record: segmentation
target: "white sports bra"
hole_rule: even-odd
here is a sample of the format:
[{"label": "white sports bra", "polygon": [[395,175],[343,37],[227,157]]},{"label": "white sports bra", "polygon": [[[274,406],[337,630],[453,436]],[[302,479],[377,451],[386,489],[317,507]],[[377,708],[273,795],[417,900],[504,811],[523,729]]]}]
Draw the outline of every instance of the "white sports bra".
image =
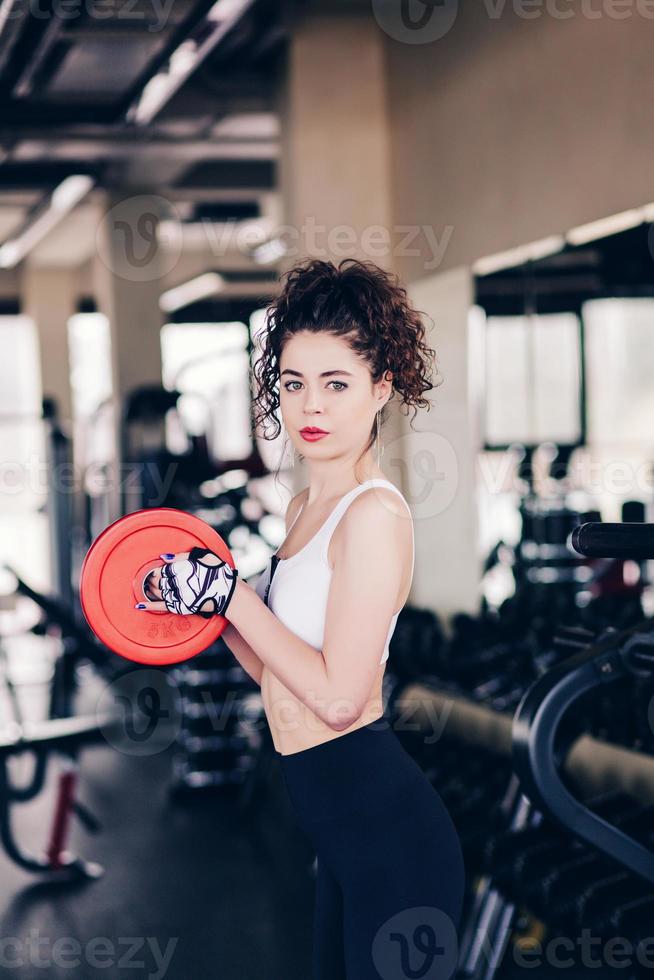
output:
[{"label": "white sports bra", "polygon": [[[409,507],[400,491],[389,480],[374,478],[363,482],[341,498],[327,519],[312,538],[296,554],[284,559],[272,554],[270,563],[258,578],[254,586],[255,590],[284,625],[320,652],[323,646],[326,608],[332,571],[328,563],[328,547],[334,530],[351,501],[362,492],[372,486],[384,486],[395,491],[403,499],[411,518]],[[390,641],[400,612],[392,617],[380,663],[384,663],[388,658]],[[415,541],[411,519],[413,550],[411,580],[415,564]],[[303,509],[303,504],[287,533],[287,537]]]}]

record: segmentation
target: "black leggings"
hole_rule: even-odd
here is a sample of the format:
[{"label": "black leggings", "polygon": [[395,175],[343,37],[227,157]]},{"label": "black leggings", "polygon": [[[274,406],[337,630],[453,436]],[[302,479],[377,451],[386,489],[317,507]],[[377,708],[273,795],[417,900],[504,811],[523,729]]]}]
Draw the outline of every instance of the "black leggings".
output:
[{"label": "black leggings", "polygon": [[289,755],[278,754],[286,787],[301,826],[317,856],[312,980],[446,980],[454,974],[458,951],[458,938],[464,891],[464,865],[458,834],[440,796],[399,741],[386,715],[367,725],[329,741]]}]

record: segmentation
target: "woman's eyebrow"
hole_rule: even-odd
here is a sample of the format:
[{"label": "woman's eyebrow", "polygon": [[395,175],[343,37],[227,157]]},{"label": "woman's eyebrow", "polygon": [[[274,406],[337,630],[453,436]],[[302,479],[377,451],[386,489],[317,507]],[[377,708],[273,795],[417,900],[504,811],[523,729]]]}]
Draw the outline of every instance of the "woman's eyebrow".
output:
[{"label": "woman's eyebrow", "polygon": [[[346,375],[352,377],[352,373],[345,370],[331,370],[320,373],[319,377],[326,377],[338,374]],[[302,373],[288,368],[281,372],[281,376],[286,374],[290,374],[299,377],[303,377]]]}]

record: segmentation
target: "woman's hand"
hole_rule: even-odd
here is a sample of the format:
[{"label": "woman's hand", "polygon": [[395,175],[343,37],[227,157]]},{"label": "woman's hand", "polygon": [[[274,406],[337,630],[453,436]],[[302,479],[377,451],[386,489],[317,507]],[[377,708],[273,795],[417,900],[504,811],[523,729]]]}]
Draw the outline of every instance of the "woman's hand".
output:
[{"label": "woman's hand", "polygon": [[225,615],[235,589],[238,572],[217,555],[209,550],[197,547],[186,553],[165,553],[160,556],[166,564],[162,568],[151,573],[145,583],[146,596],[153,597],[148,603],[136,603],[136,609],[144,611],[166,611],[182,615],[196,614],[208,619],[215,615]]}]

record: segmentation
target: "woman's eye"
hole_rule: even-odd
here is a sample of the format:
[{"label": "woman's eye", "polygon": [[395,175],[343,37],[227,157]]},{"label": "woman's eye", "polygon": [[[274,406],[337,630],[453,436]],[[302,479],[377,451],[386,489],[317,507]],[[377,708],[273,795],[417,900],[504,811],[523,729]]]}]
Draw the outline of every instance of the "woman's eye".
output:
[{"label": "woman's eye", "polygon": [[[302,384],[297,381],[289,381],[284,386],[287,391],[293,391],[298,390],[289,386],[293,385]],[[328,384],[335,384],[341,387],[334,389],[340,391],[347,388],[347,385],[339,381],[333,381]]]}]

